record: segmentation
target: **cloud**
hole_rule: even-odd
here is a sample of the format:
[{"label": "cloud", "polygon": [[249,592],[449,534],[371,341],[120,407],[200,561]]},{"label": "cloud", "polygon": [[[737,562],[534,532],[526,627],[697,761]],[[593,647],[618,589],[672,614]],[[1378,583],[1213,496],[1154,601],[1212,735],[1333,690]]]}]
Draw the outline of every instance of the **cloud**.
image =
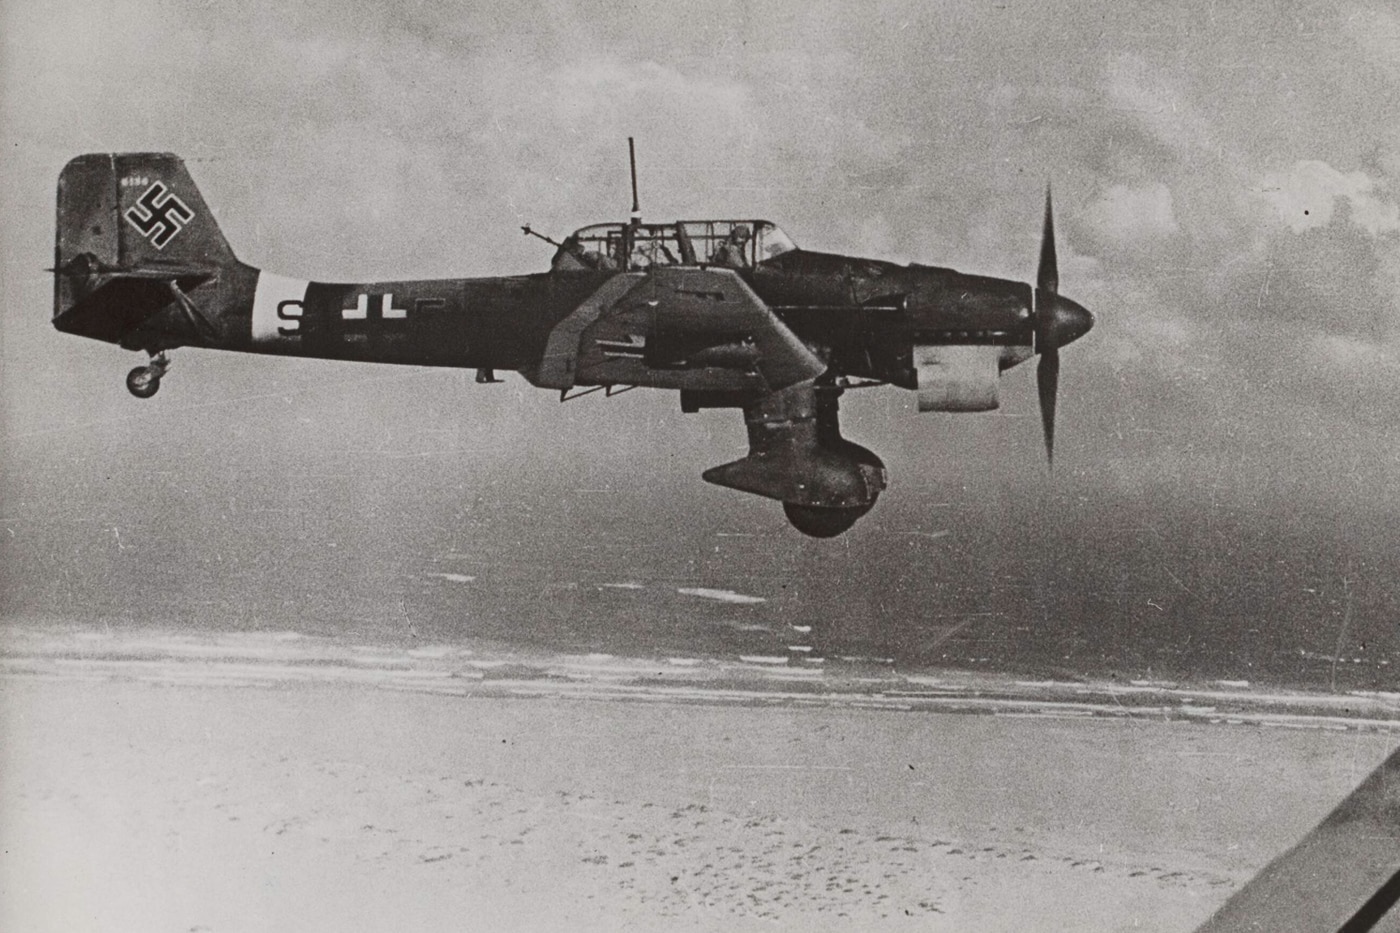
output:
[{"label": "cloud", "polygon": [[1394,368],[1400,365],[1395,353],[1379,343],[1345,335],[1327,334],[1314,338],[1313,345],[1318,357],[1345,373],[1374,373],[1378,367]]},{"label": "cloud", "polygon": [[1209,152],[1217,149],[1217,136],[1208,118],[1194,106],[1191,95],[1178,76],[1168,70],[1153,67],[1144,57],[1130,53],[1112,57],[1105,65],[1104,89],[1110,107],[1130,116],[1132,120],[1149,131],[1152,137],[1181,156],[1195,152]]},{"label": "cloud", "polygon": [[1179,228],[1175,215],[1171,191],[1165,183],[1157,182],[1135,187],[1123,184],[1113,184],[1084,211],[1083,220],[1093,232],[1104,238],[1131,245],[1141,245],[1148,241],[1177,234]]},{"label": "cloud", "polygon": [[[1269,385],[1284,406],[1329,405],[1343,422],[1355,417],[1340,383],[1348,378],[1376,386],[1396,382],[1396,370],[1384,364],[1395,339],[1400,290],[1400,260],[1389,256],[1400,216],[1390,179],[1400,135],[1391,134],[1363,102],[1377,75],[1363,68],[1336,69],[1332,58],[1309,71],[1328,92],[1302,87],[1292,78],[1262,81],[1259,73],[1284,68],[1303,40],[1289,35],[1257,43],[1258,60],[1247,69],[1228,57],[1227,48],[1208,42],[1186,54],[1194,67],[1182,68],[1182,59],[1139,48],[1108,56],[1098,78],[1107,113],[1084,115],[1093,125],[1082,159],[1094,172],[1095,197],[1065,219],[1071,245],[1101,260],[1101,273],[1084,286],[1063,275],[1090,306],[1103,311],[1093,339],[1116,374],[1167,392],[1185,390],[1224,411],[1262,412],[1269,403],[1245,391],[1251,385]],[[1337,20],[1322,16],[1307,41],[1328,48],[1348,41]],[[1236,82],[1248,105],[1221,91]],[[1135,399],[1143,411],[1153,410],[1153,399]]]},{"label": "cloud", "polygon": [[1299,160],[1290,170],[1265,174],[1258,189],[1258,195],[1273,207],[1282,221],[1296,234],[1330,225],[1339,208],[1345,206],[1350,222],[1374,236],[1400,231],[1400,205],[1384,197],[1381,184],[1361,170],[1345,173],[1320,160]]}]

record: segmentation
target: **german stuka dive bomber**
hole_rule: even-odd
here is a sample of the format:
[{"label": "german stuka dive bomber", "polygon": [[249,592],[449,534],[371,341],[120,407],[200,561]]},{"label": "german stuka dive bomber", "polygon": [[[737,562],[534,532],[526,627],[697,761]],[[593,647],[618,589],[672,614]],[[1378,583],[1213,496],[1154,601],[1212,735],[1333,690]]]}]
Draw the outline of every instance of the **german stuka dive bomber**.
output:
[{"label": "german stuka dive bomber", "polygon": [[1052,457],[1060,349],[1091,330],[1093,316],[1060,294],[1049,192],[1036,285],[914,264],[906,265],[799,249],[778,226],[761,218],[642,223],[632,159],[633,212],[629,222],[588,225],[559,242],[522,228],[557,247],[549,272],[502,277],[342,284],[310,282],[254,269],[236,258],[179,157],[167,153],[79,155],[63,169],[58,184],[54,327],[149,355],[149,361],[128,373],[127,388],[140,399],[154,396],[170,366],[169,351],[184,346],[337,360],[471,368],[480,383],[497,382],[496,372],[514,370],[534,386],[559,391],[563,401],[600,389],[610,395],[638,386],[678,390],[683,412],[732,407],[743,411],[751,449],[746,457],[705,471],[708,482],[780,501],[791,524],[809,536],[830,537],[844,532],[871,509],[886,486],[885,466],[876,454],[841,436],[837,400],[845,390],[889,384],[917,392],[919,411],[982,412],[998,408],[999,373],[1039,354],[1038,388],[1047,456]]}]

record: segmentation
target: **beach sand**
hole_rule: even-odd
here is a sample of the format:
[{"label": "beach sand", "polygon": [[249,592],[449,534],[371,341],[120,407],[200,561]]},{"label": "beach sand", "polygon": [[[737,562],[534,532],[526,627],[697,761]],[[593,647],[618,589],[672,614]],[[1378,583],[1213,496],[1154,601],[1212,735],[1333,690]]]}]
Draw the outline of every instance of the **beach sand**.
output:
[{"label": "beach sand", "polygon": [[71,634],[8,641],[0,692],[3,723],[0,798],[0,928],[7,931],[520,930],[1191,930],[1256,870],[1302,835],[1397,745],[1396,731],[1371,719],[1353,728],[1331,716],[1227,723],[1157,715],[1058,715],[1056,703],[969,712],[863,706],[860,694],[769,697],[732,689],[619,689],[637,679],[602,678],[604,690],[461,651],[371,652],[322,651],[294,638],[243,640],[235,650],[173,639],[75,641]]}]

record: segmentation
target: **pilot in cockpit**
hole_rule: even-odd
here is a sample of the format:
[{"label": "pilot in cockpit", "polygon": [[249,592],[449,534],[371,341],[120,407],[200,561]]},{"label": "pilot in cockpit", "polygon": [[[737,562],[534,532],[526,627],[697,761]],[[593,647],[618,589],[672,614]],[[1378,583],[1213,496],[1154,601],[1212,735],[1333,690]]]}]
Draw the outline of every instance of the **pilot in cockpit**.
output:
[{"label": "pilot in cockpit", "polygon": [[710,264],[731,268],[740,269],[748,267],[747,247],[751,232],[747,225],[739,224],[734,227],[729,236],[715,251],[710,258]]}]

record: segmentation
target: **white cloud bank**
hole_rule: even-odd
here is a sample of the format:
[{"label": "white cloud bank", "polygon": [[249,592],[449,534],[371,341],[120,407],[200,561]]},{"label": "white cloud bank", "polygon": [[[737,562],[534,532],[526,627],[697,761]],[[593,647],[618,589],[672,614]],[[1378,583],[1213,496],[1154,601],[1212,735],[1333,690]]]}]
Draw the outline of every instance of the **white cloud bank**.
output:
[{"label": "white cloud bank", "polygon": [[1345,173],[1320,160],[1299,160],[1290,170],[1266,174],[1259,189],[1260,196],[1274,207],[1283,221],[1296,233],[1328,226],[1342,203],[1349,209],[1350,222],[1374,236],[1400,231],[1400,205],[1384,196],[1384,190],[1375,180],[1361,170]]}]

